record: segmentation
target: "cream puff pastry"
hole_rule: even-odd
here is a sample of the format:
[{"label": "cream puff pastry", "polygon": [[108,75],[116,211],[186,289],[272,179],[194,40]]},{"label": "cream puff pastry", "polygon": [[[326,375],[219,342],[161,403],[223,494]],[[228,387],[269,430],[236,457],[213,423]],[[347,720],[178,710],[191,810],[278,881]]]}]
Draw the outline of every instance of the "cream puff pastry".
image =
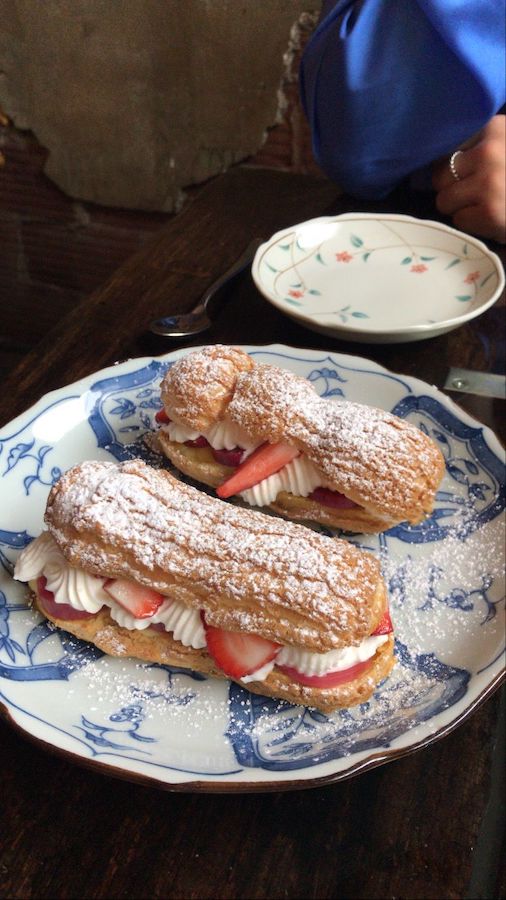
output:
[{"label": "cream puff pastry", "polygon": [[394,665],[392,627],[388,611],[387,596],[378,561],[370,554],[342,540],[330,538],[291,522],[219,501],[136,459],[127,463],[86,462],[70,469],[51,490],[45,515],[46,530],[22,552],[16,564],[14,578],[30,583],[37,609],[57,626],[94,644],[108,654],[185,667],[214,676],[229,677],[256,693],[314,707],[326,712],[365,701]]},{"label": "cream puff pastry", "polygon": [[352,402],[320,398],[309,381],[272,365],[257,364],[239,348],[213,345],[191,353],[176,361],[165,375],[161,387],[162,410],[156,416],[160,426],[154,442],[182,473],[217,489],[218,497],[238,496],[251,505],[268,508],[291,519],[308,520],[355,532],[380,532],[406,520],[415,525],[432,512],[436,491],[444,472],[444,458],[435,443],[415,426],[383,410]]}]

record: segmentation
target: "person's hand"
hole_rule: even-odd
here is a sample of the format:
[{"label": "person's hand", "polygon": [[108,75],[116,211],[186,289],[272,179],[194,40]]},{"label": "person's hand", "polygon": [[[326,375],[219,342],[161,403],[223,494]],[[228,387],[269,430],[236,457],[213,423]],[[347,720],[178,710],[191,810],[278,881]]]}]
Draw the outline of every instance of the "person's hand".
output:
[{"label": "person's hand", "polygon": [[456,228],[506,244],[506,116],[497,115],[471,140],[462,145],[461,150],[453,161],[460,180],[454,178],[447,159],[434,164],[432,180],[436,195],[436,206],[441,213],[451,217]]}]

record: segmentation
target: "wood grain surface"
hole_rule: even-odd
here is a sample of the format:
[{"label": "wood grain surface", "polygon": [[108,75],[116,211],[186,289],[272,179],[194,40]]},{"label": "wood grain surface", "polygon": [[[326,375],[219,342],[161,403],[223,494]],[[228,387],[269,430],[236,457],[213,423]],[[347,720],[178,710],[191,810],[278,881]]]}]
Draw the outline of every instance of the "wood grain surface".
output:
[{"label": "wood grain surface", "polygon": [[[504,795],[504,696],[498,691],[455,730],[427,748],[343,782],[307,790],[239,795],[170,793],[116,779],[73,763],[34,743],[4,721],[0,725],[1,790],[0,799],[0,898],[481,898],[505,896],[502,802]],[[127,357],[165,353],[176,345],[150,335],[146,326],[159,315],[191,309],[205,287],[233,261],[250,239],[321,214],[371,208],[438,218],[429,198],[400,190],[382,204],[360,205],[338,195],[333,185],[318,178],[238,168],[204,186],[181,212],[154,234],[103,286],[69,310],[35,349],[27,353],[21,340],[0,394],[0,425],[7,422],[49,391]],[[311,333],[284,317],[258,294],[247,272],[225,290],[210,333],[192,342],[281,343],[371,357],[394,371],[414,375],[442,387],[449,366],[504,372],[504,300],[472,323],[438,338],[407,345],[375,346],[355,345]],[[455,394],[454,399],[504,437],[504,403]],[[30,313],[30,331],[42,313],[34,303]]]}]

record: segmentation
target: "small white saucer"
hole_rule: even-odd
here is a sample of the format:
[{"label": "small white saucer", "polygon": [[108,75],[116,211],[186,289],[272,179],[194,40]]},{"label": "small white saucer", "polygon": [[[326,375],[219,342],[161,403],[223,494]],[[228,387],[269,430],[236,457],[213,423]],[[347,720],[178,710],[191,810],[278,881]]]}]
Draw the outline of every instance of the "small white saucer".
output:
[{"label": "small white saucer", "polygon": [[298,322],[315,331],[353,341],[372,343],[395,343],[426,339],[454,329],[484,312],[500,297],[505,281],[501,260],[479,240],[440,223],[402,215],[350,213],[313,219],[276,233],[257,250],[252,267],[252,276],[258,289],[272,304]]}]

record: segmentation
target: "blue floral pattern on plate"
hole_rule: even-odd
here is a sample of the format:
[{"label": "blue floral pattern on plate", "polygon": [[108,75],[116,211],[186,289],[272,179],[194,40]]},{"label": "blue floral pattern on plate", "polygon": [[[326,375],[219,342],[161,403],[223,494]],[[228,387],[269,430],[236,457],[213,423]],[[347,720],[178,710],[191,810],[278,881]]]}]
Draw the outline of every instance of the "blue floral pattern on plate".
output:
[{"label": "blue floral pattern on plate", "polygon": [[184,350],[156,360],[131,360],[48,396],[0,432],[0,483],[7,501],[0,514],[0,699],[12,717],[26,732],[85,758],[113,764],[127,776],[139,773],[164,785],[188,785],[197,790],[220,783],[226,790],[299,783],[315,778],[335,780],[423,744],[452,727],[500,682],[504,647],[504,467],[500,445],[492,434],[459,410],[440,392],[417,380],[393,374],[365,359],[274,346],[246,349],[258,360],[287,367],[308,378],[319,394],[335,401],[348,399],[380,405],[413,422],[439,443],[448,467],[432,516],[420,526],[399,525],[383,535],[346,535],[349,539],[379,555],[388,584],[396,633],[397,666],[368,703],[330,715],[253,695],[239,686],[183,670],[108,658],[95,648],[52,627],[30,609],[23,587],[10,579],[16,555],[40,531],[47,492],[62,470],[84,458],[125,459],[140,456],[156,466],[167,465],[143,440],[153,427],[160,404],[159,385],[164,372]]}]

